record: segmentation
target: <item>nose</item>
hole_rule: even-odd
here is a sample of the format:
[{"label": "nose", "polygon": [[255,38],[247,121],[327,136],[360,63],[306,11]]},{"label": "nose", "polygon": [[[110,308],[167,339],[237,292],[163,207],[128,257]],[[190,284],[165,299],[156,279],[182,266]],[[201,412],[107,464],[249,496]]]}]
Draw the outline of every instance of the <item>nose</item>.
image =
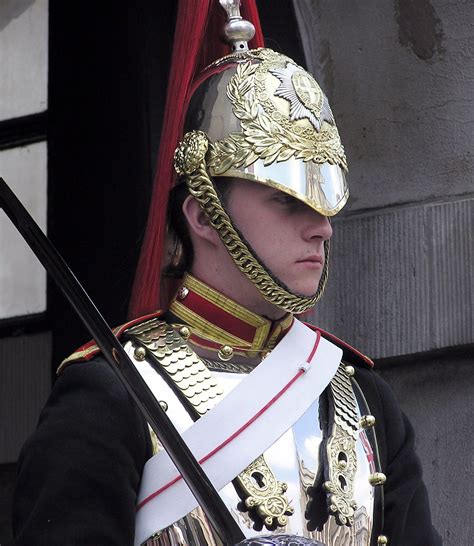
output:
[{"label": "nose", "polygon": [[332,227],[329,218],[318,213],[312,210],[309,215],[308,220],[304,228],[303,237],[307,240],[316,239],[320,239],[324,241],[329,240],[332,235]]}]

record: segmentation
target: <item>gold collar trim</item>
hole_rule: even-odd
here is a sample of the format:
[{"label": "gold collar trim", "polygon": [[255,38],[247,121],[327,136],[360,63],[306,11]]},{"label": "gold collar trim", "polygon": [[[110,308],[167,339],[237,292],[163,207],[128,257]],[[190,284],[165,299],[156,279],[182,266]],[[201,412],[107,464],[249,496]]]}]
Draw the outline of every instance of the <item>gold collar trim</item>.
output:
[{"label": "gold collar trim", "polygon": [[213,349],[220,348],[223,344],[232,346],[236,352],[264,352],[272,349],[283,334],[291,325],[293,321],[293,315],[289,313],[279,321],[274,322],[251,311],[189,274],[185,274],[181,288],[178,291],[170,306],[170,312],[190,326],[192,333],[192,341],[200,346]]}]

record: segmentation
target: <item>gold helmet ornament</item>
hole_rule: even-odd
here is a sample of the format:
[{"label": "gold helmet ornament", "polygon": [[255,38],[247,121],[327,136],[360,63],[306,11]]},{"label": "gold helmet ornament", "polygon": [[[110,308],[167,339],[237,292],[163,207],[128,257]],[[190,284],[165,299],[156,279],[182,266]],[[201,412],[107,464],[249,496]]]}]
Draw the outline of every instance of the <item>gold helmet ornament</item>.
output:
[{"label": "gold helmet ornament", "polygon": [[308,297],[292,293],[266,267],[239,234],[222,204],[213,182],[216,177],[229,177],[253,181],[275,188],[293,196],[324,216],[333,216],[343,208],[349,196],[345,178],[347,167],[345,154],[328,100],[313,77],[288,57],[266,48],[248,50],[247,43],[253,36],[253,25],[239,16],[239,1],[220,1],[229,16],[224,32],[234,52],[208,66],[199,77],[191,93],[184,126],[185,134],[175,153],[175,170],[186,182],[190,192],[198,201],[239,269],[254,283],[266,299],[287,311],[298,313],[308,310],[319,300],[327,279],[329,243],[325,243],[326,258],[321,281],[316,294]]}]

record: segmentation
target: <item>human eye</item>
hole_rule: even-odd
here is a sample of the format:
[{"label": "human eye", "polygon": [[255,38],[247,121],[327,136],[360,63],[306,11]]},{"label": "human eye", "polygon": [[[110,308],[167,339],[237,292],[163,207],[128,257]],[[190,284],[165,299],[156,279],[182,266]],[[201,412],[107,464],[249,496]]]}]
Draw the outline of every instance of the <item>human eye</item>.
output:
[{"label": "human eye", "polygon": [[299,202],[296,198],[290,195],[283,192],[278,192],[278,193],[274,195],[274,201],[279,204],[286,207],[290,208],[294,208],[298,206]]}]

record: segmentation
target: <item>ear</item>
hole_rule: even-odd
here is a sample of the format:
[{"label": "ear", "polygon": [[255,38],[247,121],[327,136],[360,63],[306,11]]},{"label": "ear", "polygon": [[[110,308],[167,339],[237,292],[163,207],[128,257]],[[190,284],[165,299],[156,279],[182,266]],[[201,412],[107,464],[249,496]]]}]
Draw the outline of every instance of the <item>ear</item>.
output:
[{"label": "ear", "polygon": [[217,232],[210,224],[206,215],[195,198],[189,195],[183,203],[182,210],[188,224],[190,233],[192,240],[196,238],[203,240],[215,245],[220,241],[219,236]]}]

